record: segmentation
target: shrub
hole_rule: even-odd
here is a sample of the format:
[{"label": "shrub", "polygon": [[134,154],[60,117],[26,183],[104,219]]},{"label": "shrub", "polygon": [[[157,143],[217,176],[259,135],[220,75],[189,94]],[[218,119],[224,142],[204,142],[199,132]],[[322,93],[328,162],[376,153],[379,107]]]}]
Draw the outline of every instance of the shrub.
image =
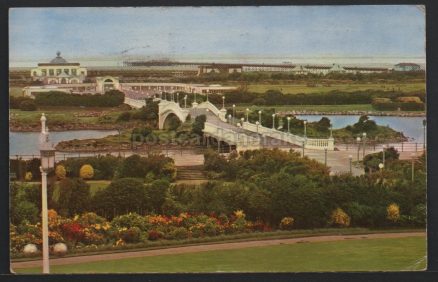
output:
[{"label": "shrub", "polygon": [[342,209],[338,208],[332,212],[331,217],[330,223],[333,225],[340,227],[348,227],[350,224],[350,218]]},{"label": "shrub", "polygon": [[56,173],[57,178],[61,180],[66,178],[66,170],[64,166],[62,165],[57,165],[55,171],[55,175]]},{"label": "shrub", "polygon": [[137,227],[131,227],[131,228],[124,230],[119,231],[119,235],[122,240],[127,243],[136,243],[140,241],[141,236],[141,230]]},{"label": "shrub", "polygon": [[37,107],[34,101],[32,100],[25,100],[20,103],[20,109],[23,111],[33,111],[37,110]]},{"label": "shrub", "polygon": [[280,225],[280,229],[283,230],[291,230],[293,226],[294,222],[294,219],[291,217],[285,217],[281,220]]},{"label": "shrub", "polygon": [[127,228],[127,229],[135,227],[140,229],[141,231],[145,231],[149,226],[149,224],[146,219],[146,218],[136,213],[130,213],[116,217],[112,220],[111,225],[115,227],[116,228]]},{"label": "shrub", "polygon": [[25,177],[25,181],[31,181],[33,178],[33,176],[31,172],[26,172]]},{"label": "shrub", "polygon": [[171,237],[177,240],[183,240],[188,238],[189,234],[188,230],[186,228],[182,227],[178,227],[171,231]]},{"label": "shrub", "polygon": [[124,112],[123,112],[117,117],[117,121],[129,121],[131,118],[131,113],[127,111]]},{"label": "shrub", "polygon": [[94,175],[94,170],[92,166],[88,164],[84,164],[80,169],[80,171],[79,176],[83,179],[92,179]]},{"label": "shrub", "polygon": [[148,240],[155,241],[160,239],[163,238],[163,233],[156,230],[152,230],[148,232]]},{"label": "shrub", "polygon": [[393,222],[397,222],[399,220],[400,216],[400,210],[398,205],[394,203],[391,203],[387,208],[387,219]]}]

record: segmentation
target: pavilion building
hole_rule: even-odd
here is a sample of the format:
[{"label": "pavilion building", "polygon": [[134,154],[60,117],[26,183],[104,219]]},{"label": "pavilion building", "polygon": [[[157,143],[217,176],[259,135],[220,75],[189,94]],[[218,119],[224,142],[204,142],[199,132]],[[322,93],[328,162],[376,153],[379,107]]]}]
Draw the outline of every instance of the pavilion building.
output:
[{"label": "pavilion building", "polygon": [[44,84],[74,84],[83,83],[83,82],[87,75],[87,70],[85,67],[81,67],[79,63],[69,63],[62,57],[60,52],[58,50],[57,56],[48,63],[39,63],[37,68],[31,69],[31,76],[33,81],[40,81]]}]

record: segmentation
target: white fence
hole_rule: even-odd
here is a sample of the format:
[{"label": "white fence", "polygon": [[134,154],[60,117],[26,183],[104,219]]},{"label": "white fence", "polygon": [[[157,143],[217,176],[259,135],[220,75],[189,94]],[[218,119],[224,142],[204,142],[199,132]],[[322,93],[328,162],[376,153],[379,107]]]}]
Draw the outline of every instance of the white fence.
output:
[{"label": "white fence", "polygon": [[236,145],[236,150],[239,151],[259,149],[261,148],[261,142],[260,138],[254,137],[247,134],[234,131],[230,129],[224,128],[209,122],[205,122],[203,131],[205,135],[213,137],[219,140],[226,142],[230,144]]},{"label": "white fence", "polygon": [[129,98],[125,97],[124,103],[130,105],[132,107],[137,108],[141,108],[146,105],[146,101],[144,99],[140,100]]}]

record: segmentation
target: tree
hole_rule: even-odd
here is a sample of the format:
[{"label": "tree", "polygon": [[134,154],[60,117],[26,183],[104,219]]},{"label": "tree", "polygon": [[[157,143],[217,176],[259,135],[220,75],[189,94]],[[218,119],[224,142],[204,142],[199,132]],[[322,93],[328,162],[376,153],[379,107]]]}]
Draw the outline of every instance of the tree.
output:
[{"label": "tree", "polygon": [[23,111],[33,111],[37,110],[37,107],[34,101],[32,100],[25,100],[20,103],[20,109]]},{"label": "tree", "polygon": [[348,227],[350,224],[350,217],[340,208],[338,208],[334,210],[331,215],[330,222],[332,224],[339,227]]},{"label": "tree", "polygon": [[140,179],[132,178],[121,178],[113,181],[111,183],[107,188],[96,192],[92,199],[92,206],[98,214],[104,214],[110,217],[114,217],[121,214],[125,214],[131,212],[148,211],[152,210],[148,197],[144,183]]},{"label": "tree", "polygon": [[55,171],[55,175],[56,173],[57,178],[61,180],[66,178],[66,170],[64,166],[62,165],[57,165]]},{"label": "tree", "polygon": [[167,180],[161,179],[159,179],[152,182],[152,183],[147,186],[147,193],[149,201],[151,205],[152,210],[156,212],[157,213],[162,213],[162,207],[166,199],[166,195],[168,194],[170,184]]},{"label": "tree", "polygon": [[84,164],[80,169],[79,176],[83,179],[92,179],[94,175],[94,170],[92,166],[88,164]]},{"label": "tree", "polygon": [[192,133],[194,133],[198,135],[199,136],[203,136],[203,133],[204,125],[206,121],[206,115],[200,115],[196,117],[194,122],[192,125]]},{"label": "tree", "polygon": [[79,178],[75,178],[71,179],[66,178],[59,181],[59,195],[57,203],[58,209],[60,214],[64,216],[71,216],[82,213],[88,211],[91,198],[91,195],[89,186],[86,182]]}]

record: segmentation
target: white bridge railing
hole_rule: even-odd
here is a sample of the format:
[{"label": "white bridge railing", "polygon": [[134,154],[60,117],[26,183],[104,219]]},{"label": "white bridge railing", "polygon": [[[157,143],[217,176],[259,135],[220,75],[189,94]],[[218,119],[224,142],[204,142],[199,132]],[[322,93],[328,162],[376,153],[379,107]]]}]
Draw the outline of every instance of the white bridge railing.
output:
[{"label": "white bridge railing", "polygon": [[146,105],[146,101],[144,99],[140,100],[129,98],[125,96],[124,103],[130,105],[132,107],[137,108],[141,108]]},{"label": "white bridge railing", "polygon": [[236,145],[236,150],[239,151],[259,149],[261,148],[261,139],[257,137],[254,137],[244,133],[240,133],[232,130],[232,129],[223,128],[213,123],[205,122],[203,131],[205,135],[213,137],[220,141],[223,141],[229,144]]},{"label": "white bridge railing", "polygon": [[251,123],[247,122],[243,122],[242,128],[252,132],[255,132],[269,137],[300,146],[303,146],[308,149],[312,149],[321,150],[321,149],[334,150],[334,138],[320,139],[306,138],[289,133],[280,131],[274,129]]}]

